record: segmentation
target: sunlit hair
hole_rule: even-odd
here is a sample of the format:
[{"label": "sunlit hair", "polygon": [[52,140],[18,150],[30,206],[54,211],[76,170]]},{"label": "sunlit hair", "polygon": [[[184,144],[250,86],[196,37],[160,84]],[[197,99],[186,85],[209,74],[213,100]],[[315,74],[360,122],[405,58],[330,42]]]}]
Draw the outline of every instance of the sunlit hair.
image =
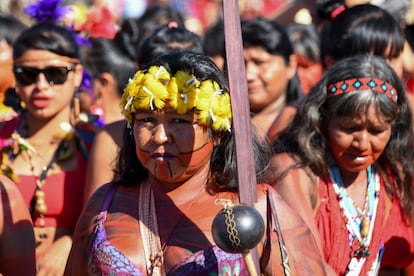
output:
[{"label": "sunlit hair", "polygon": [[136,73],[133,79],[130,80],[124,91],[120,105],[124,116],[128,122],[132,124],[133,118],[133,114],[140,110],[155,110],[169,108],[176,110],[178,114],[184,114],[189,112],[195,110],[197,114],[197,123],[207,127],[211,127],[213,131],[231,131],[231,120],[232,118],[229,93],[223,90],[218,83],[212,80],[199,81],[195,76],[188,72],[182,71],[177,71],[174,75],[167,71],[165,67],[161,66],[152,66],[147,70],[141,70]]}]

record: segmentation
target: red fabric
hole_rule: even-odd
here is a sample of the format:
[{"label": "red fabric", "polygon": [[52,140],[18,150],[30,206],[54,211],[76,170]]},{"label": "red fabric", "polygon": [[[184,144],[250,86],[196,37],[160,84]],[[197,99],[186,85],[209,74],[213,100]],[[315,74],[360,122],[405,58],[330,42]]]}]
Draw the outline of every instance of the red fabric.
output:
[{"label": "red fabric", "polygon": [[[43,189],[45,193],[45,199],[48,210],[45,216],[45,226],[60,227],[74,229],[77,219],[81,212],[86,178],[87,161],[84,158],[79,150],[77,152],[77,169],[72,171],[67,171],[56,174],[47,175]],[[22,195],[28,207],[36,189],[36,180],[34,176],[30,175],[18,175],[18,180],[16,184]],[[19,117],[5,123],[0,130],[0,148],[4,141],[10,138],[20,119]],[[34,225],[39,227],[39,218],[34,218]],[[85,143],[89,151],[91,143]]]},{"label": "red fabric", "polygon": [[[45,199],[48,210],[44,217],[45,226],[58,227],[74,229],[77,219],[81,212],[83,199],[86,175],[86,162],[79,152],[77,154],[78,169],[71,171],[67,171],[56,174],[47,175],[43,189],[45,193]],[[30,202],[34,194],[36,187],[36,180],[34,176],[28,175],[18,175],[19,179],[16,183],[27,205],[30,206]],[[35,217],[33,222],[35,226],[39,226],[39,218]]]},{"label": "red fabric", "polygon": [[9,139],[14,131],[20,119],[20,117],[14,117],[14,118],[8,121],[5,121],[0,124],[0,147],[3,146],[5,140]]},{"label": "red fabric", "polygon": [[[413,260],[414,254],[413,244],[414,246],[413,232],[411,228],[401,216],[402,212],[397,200],[393,200],[390,212],[390,216],[386,214],[386,195],[383,181],[381,181],[381,189],[372,240],[369,247],[370,255],[363,266],[361,275],[367,275],[367,271],[371,268],[381,244],[384,243],[385,249],[382,261],[382,266],[391,266],[397,268],[402,268],[408,265]],[[321,178],[318,185],[320,199],[321,203],[316,214],[316,220],[319,232],[322,240],[325,259],[334,270],[340,275],[344,275],[348,264],[351,258],[351,254],[354,250],[359,248],[359,242],[355,241],[351,248],[349,244],[349,233],[345,224],[345,219],[339,207],[339,203],[329,177],[325,183]],[[385,221],[386,217],[389,220]]]},{"label": "red fabric", "polygon": [[404,219],[403,215],[402,210],[398,202],[398,200],[394,200],[392,204],[391,212],[385,228],[384,234],[384,238],[386,250],[385,250],[381,266],[384,267],[399,267],[397,268],[407,267],[410,263],[414,261],[414,233],[407,219]]}]

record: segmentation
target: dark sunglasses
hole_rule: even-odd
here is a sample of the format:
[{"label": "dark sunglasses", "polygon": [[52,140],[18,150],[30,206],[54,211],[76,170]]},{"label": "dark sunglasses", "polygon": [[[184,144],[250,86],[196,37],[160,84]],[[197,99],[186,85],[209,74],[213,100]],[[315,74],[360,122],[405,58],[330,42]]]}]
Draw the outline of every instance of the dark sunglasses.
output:
[{"label": "dark sunglasses", "polygon": [[65,83],[69,72],[75,69],[76,63],[72,65],[59,67],[52,66],[41,69],[34,67],[14,66],[13,70],[16,81],[19,85],[30,85],[36,82],[39,74],[42,73],[51,86],[55,84],[58,85]]}]

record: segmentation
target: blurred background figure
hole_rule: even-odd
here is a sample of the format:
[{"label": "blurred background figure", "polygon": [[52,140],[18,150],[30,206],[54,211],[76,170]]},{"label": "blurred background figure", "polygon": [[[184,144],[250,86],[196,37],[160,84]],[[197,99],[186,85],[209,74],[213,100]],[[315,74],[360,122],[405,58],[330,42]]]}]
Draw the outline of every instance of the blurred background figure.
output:
[{"label": "blurred background figure", "polygon": [[[8,15],[0,14],[0,122],[9,120],[17,115],[16,110],[11,107],[17,96],[13,89],[15,84],[13,72],[13,44],[19,35],[28,26],[13,15]],[[8,98],[9,104],[6,106],[6,95]]]},{"label": "blurred background figure", "polygon": [[203,41],[202,37],[186,28],[185,25],[179,25],[178,22],[172,21],[164,25],[162,25],[153,31],[150,36],[145,39],[139,49],[137,49],[137,63],[140,68],[153,59],[168,53],[186,50],[190,50],[194,52],[201,53],[204,51],[203,46]]},{"label": "blurred background figure", "polygon": [[203,37],[204,49],[205,53],[211,58],[222,71],[224,71],[226,66],[226,56],[225,43],[224,26],[224,22],[220,17],[216,22],[207,28],[205,32]]},{"label": "blurred background figure", "polygon": [[128,83],[128,79],[132,77],[137,68],[136,62],[127,53],[123,52],[123,47],[118,45],[119,40],[114,40],[104,37],[90,39],[91,45],[88,47],[83,47],[82,56],[82,61],[86,69],[92,77],[92,96],[90,105],[88,108],[90,113],[99,116],[101,126],[122,119],[122,115],[119,111],[119,104],[124,87]]},{"label": "blurred background figure", "polygon": [[315,25],[313,24],[290,23],[286,27],[287,32],[291,41],[297,60],[298,66],[298,74],[303,92],[307,94],[313,86],[315,84],[320,80],[323,72],[323,67],[320,58],[320,35]]},{"label": "blurred background figure", "polygon": [[287,105],[297,102],[303,97],[303,93],[297,71],[297,59],[288,35],[284,27],[275,21],[262,18],[255,18],[242,21],[242,34],[244,58],[246,67],[246,73],[249,103],[253,124],[262,138],[267,138],[272,139],[274,132],[269,135],[271,129],[276,127],[281,129],[289,122],[283,122],[277,119],[282,113],[283,108]]}]

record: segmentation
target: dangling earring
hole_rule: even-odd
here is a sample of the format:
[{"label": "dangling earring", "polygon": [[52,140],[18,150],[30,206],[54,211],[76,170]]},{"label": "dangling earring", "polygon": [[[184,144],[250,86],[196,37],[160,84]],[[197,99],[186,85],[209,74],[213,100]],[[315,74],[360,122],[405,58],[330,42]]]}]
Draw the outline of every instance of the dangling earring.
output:
[{"label": "dangling earring", "polygon": [[80,122],[80,106],[79,91],[79,87],[76,87],[74,92],[73,103],[72,101],[73,113],[74,125],[75,125]]}]

